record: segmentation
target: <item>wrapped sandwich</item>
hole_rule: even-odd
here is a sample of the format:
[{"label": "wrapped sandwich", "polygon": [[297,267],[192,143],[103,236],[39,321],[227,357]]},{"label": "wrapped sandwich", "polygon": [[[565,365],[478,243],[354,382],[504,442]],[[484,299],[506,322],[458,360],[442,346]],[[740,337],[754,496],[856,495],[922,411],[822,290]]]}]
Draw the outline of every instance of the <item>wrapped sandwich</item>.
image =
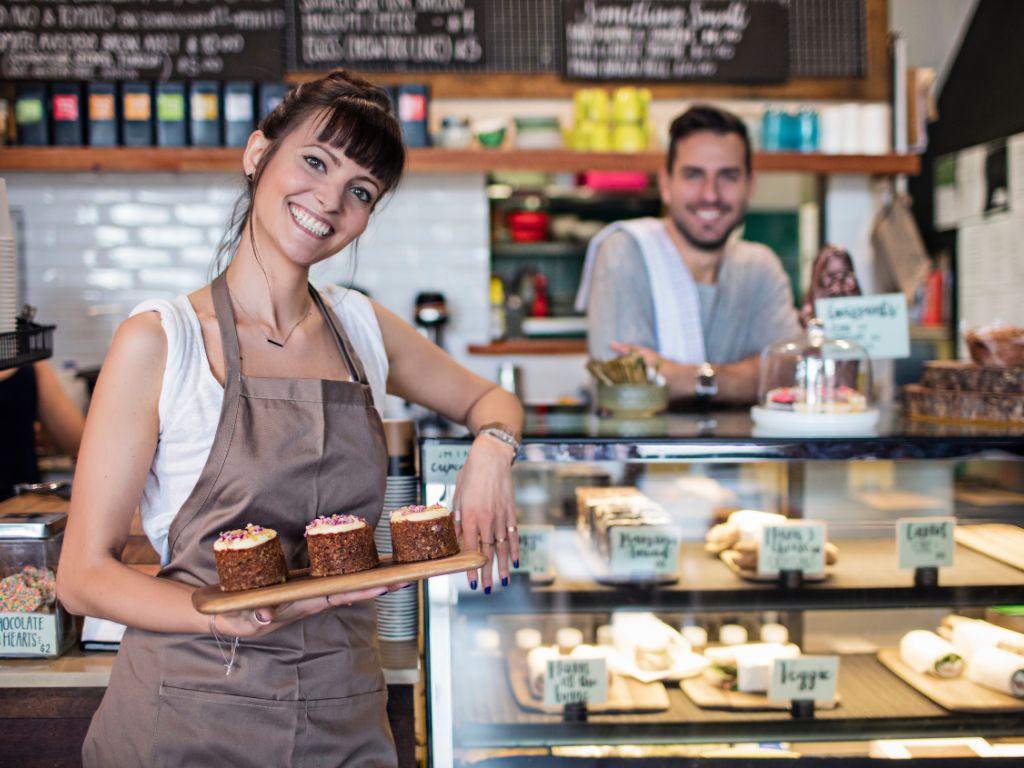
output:
[{"label": "wrapped sandwich", "polygon": [[925,630],[914,630],[905,634],[901,639],[899,649],[901,658],[911,669],[921,674],[927,674],[946,679],[960,676],[964,669],[964,659],[955,647],[935,633]]},{"label": "wrapped sandwich", "polygon": [[987,647],[974,654],[969,663],[967,676],[971,681],[997,691],[1019,698],[1024,698],[1024,657],[997,647]]},{"label": "wrapped sandwich", "polygon": [[704,671],[704,678],[713,684],[726,690],[753,693],[766,693],[769,687],[774,663],[776,659],[794,658],[800,656],[800,648],[794,644],[762,643],[752,643],[740,645],[711,648],[705,649],[704,655],[711,663]]}]

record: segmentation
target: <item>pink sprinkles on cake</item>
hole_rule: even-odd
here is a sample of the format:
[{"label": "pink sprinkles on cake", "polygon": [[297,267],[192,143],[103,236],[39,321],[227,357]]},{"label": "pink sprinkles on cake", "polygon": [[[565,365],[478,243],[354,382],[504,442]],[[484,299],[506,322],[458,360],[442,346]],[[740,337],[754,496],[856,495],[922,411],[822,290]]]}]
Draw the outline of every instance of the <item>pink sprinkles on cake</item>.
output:
[{"label": "pink sprinkles on cake", "polygon": [[311,529],[323,526],[330,526],[347,525],[359,522],[364,522],[362,518],[354,515],[344,514],[335,514],[333,515],[317,517],[306,526],[305,537]]},{"label": "pink sprinkles on cake", "polygon": [[231,541],[239,541],[264,532],[266,530],[264,527],[250,523],[248,523],[244,529],[236,529],[220,532],[218,540],[226,542]]}]

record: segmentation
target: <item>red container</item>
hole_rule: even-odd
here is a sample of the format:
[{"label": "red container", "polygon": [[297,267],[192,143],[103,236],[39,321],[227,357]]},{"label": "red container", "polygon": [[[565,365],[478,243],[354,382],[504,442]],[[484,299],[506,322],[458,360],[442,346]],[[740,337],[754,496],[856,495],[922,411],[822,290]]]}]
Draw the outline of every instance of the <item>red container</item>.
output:
[{"label": "red container", "polygon": [[540,242],[548,239],[549,223],[549,216],[546,212],[530,211],[518,211],[508,214],[508,226],[512,242]]}]

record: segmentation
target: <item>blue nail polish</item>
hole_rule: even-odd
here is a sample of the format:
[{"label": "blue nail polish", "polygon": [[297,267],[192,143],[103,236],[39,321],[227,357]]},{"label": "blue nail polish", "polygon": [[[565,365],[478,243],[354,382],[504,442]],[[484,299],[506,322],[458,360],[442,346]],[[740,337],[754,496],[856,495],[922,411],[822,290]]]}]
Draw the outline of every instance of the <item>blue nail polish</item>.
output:
[{"label": "blue nail polish", "polygon": [[475,591],[477,588],[477,581],[473,579],[470,583],[470,588]]},{"label": "blue nail polish", "polygon": [[509,583],[509,578],[507,577],[502,577],[501,581],[503,586],[507,587]]},{"label": "blue nail polish", "polygon": [[486,586],[485,588],[484,586],[484,593],[489,595],[491,592],[491,588],[490,586]]},{"label": "blue nail polish", "polygon": [[513,567],[517,569],[520,567],[519,562],[519,560],[514,560],[513,563]]}]

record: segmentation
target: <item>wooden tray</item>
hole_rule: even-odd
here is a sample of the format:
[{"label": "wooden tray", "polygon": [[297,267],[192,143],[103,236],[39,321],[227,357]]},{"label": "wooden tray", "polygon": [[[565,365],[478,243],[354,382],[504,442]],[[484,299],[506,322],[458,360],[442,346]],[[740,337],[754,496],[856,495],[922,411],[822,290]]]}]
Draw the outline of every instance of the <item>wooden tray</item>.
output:
[{"label": "wooden tray", "polygon": [[953,539],[958,543],[1014,568],[1024,570],[1024,529],[1008,524],[981,524],[975,525],[956,526]]},{"label": "wooden tray", "polygon": [[[724,550],[718,555],[722,562],[734,573],[747,580],[762,583],[779,582],[779,576],[765,575],[759,574],[756,570],[752,570],[740,568],[737,562],[740,558],[740,554],[733,550]],[[822,574],[809,575],[805,574],[802,579],[806,582],[820,582],[829,578],[828,566],[826,566],[826,571]]]},{"label": "wooden tray", "polygon": [[477,551],[464,551],[450,557],[411,563],[395,563],[387,556],[382,556],[380,567],[352,574],[323,577],[311,577],[306,569],[291,571],[286,582],[256,589],[239,591],[222,591],[217,584],[203,587],[192,594],[193,606],[201,613],[214,614],[278,605],[300,599],[416,581],[438,575],[462,572],[483,567],[487,561],[485,556]]},{"label": "wooden tray", "polygon": [[1017,712],[1024,711],[1024,701],[988,688],[972,682],[966,676],[944,679],[916,672],[903,662],[897,649],[893,648],[879,650],[877,657],[884,666],[920,693],[949,711],[970,713],[989,712]]},{"label": "wooden tray", "polygon": [[[789,701],[773,700],[762,694],[725,690],[709,682],[702,676],[682,680],[679,688],[698,706],[705,709],[736,711],[788,711],[791,705]],[[833,702],[815,701],[815,710],[834,710],[839,704],[838,694]]]},{"label": "wooden tray", "polygon": [[[662,712],[669,709],[670,701],[665,687],[661,682],[642,683],[633,679],[613,673],[610,677],[607,693],[607,701],[601,704],[588,704],[588,713],[613,714]],[[546,706],[541,698],[535,697],[528,686],[528,667],[525,654],[521,652],[512,652],[508,659],[508,673],[513,694],[518,705],[525,710],[560,715],[564,711],[562,706]]]}]

